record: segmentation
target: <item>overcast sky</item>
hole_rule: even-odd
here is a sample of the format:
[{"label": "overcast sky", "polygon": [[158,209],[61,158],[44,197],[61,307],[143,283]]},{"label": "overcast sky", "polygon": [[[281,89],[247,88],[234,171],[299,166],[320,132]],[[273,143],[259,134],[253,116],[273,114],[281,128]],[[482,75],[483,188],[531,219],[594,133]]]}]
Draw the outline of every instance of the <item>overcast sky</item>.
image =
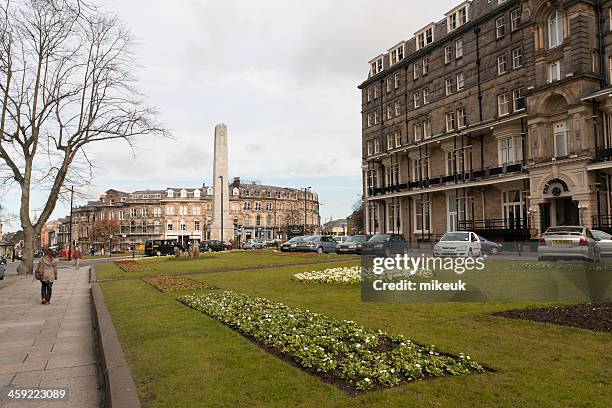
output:
[{"label": "overcast sky", "polygon": [[[85,193],[93,199],[110,187],[130,192],[136,189],[198,186],[211,183],[214,125],[222,121],[228,126],[230,175],[269,184],[291,187],[311,187],[320,194],[322,219],[346,217],[361,193],[360,146],[361,130],[360,95],[356,86],[367,77],[367,62],[432,21],[438,21],[459,1],[431,0],[427,2],[399,0],[305,0],[301,1],[251,0],[238,1],[168,0],[107,0],[101,5],[106,11],[116,12],[138,41],[136,53],[140,66],[135,68],[148,103],[160,109],[162,122],[172,131],[175,141],[140,139],[135,156],[120,142],[104,144],[89,150],[97,166],[92,188]],[[18,196],[16,189],[1,199],[10,211],[18,214]],[[54,218],[69,213],[67,203],[58,203]]]}]

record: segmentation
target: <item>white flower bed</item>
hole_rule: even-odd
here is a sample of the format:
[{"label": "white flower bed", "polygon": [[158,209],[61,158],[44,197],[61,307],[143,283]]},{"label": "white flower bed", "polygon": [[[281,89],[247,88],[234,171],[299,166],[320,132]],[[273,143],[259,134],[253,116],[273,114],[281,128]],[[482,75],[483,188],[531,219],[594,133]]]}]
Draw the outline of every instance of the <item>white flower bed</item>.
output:
[{"label": "white flower bed", "polygon": [[336,380],[355,390],[366,390],[375,387],[392,387],[404,382],[451,375],[461,375],[484,371],[483,367],[462,353],[458,356],[441,355],[433,346],[418,345],[400,335],[392,335],[383,331],[365,328],[352,321],[340,320],[306,310],[291,307],[262,298],[228,292],[203,295],[188,295],[177,298],[180,302],[211,317],[220,321],[237,331],[288,356],[301,367],[321,375],[330,375]]},{"label": "white flower bed", "polygon": [[338,284],[350,284],[359,283],[361,280],[361,266],[356,266],[354,267],[347,267],[329,268],[324,270],[320,270],[298,273],[293,276],[293,279],[300,282],[315,283]]}]

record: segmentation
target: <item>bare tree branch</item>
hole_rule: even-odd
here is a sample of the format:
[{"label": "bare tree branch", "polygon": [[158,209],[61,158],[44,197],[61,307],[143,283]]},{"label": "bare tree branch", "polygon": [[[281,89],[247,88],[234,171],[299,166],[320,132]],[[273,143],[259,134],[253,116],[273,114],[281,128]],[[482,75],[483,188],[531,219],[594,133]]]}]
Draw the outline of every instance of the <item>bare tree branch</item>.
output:
[{"label": "bare tree branch", "polygon": [[[87,184],[90,180],[94,165],[86,154],[85,148],[92,143],[119,139],[133,146],[132,139],[141,136],[168,136],[167,130],[157,122],[158,111],[145,105],[135,85],[136,81],[132,73],[135,63],[132,52],[133,42],[129,32],[114,15],[107,14],[80,0],[0,0],[0,124],[0,182],[15,182],[21,190],[20,220],[25,237],[24,261],[20,267],[20,273],[31,273],[33,252],[32,239],[37,235],[52,213],[67,183]],[[30,220],[32,188],[47,193],[45,203],[36,222]]]}]

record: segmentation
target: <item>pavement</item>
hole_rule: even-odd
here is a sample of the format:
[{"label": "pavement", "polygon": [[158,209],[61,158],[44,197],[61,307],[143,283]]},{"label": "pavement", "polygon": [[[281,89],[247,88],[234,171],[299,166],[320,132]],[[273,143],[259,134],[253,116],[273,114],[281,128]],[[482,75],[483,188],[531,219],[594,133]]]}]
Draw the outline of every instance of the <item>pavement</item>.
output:
[{"label": "pavement", "polygon": [[[40,282],[32,280],[32,276],[14,278],[15,282],[0,290],[0,391],[0,406],[4,408],[38,407],[77,408],[101,407],[102,394],[97,358],[92,312],[92,300],[89,279],[89,267],[82,267],[78,270],[63,264],[58,271],[59,279],[53,284],[53,294],[50,305],[41,305]],[[66,400],[54,402],[10,399],[6,395],[9,389],[37,388],[41,389],[68,388],[68,396]]]},{"label": "pavement", "polygon": [[[112,262],[116,260],[127,259],[132,259],[132,255],[113,255],[113,257],[100,257],[85,259],[81,260],[81,267],[85,267],[90,266]],[[9,259],[6,267],[5,276],[17,276],[17,268],[20,264],[21,261],[14,261],[14,262]],[[59,267],[69,267],[74,265],[74,261],[59,260]],[[34,266],[35,268],[40,258],[34,259]],[[138,255],[133,259],[139,259],[143,257]]]}]

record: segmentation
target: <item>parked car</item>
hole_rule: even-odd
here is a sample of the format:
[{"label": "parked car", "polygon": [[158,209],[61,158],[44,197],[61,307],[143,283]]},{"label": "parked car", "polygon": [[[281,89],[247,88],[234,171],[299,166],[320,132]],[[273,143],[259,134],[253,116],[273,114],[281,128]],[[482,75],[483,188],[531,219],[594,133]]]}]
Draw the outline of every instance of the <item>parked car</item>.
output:
[{"label": "parked car", "polygon": [[342,243],[346,242],[349,237],[345,235],[335,235],[337,236],[333,236],[334,240],[338,243]]},{"label": "parked car", "polygon": [[600,250],[598,246],[598,242],[594,237],[588,228],[581,226],[559,226],[555,227],[549,227],[540,238],[538,248],[538,260],[576,260],[599,261],[600,257]]},{"label": "parked car", "polygon": [[361,254],[362,250],[362,245],[372,236],[362,235],[354,235],[348,237],[344,242],[340,243],[336,246],[336,253],[341,254]]},{"label": "parked car", "polygon": [[216,252],[223,251],[227,250],[227,244],[220,240],[205,240],[200,242],[199,247],[200,251],[203,252],[211,252],[215,251]]},{"label": "parked car", "polygon": [[456,256],[465,257],[480,256],[482,253],[482,243],[475,232],[465,231],[446,232],[434,246],[434,256],[447,257],[452,257]]},{"label": "parked car", "polygon": [[306,252],[316,252],[320,254],[325,253],[334,253],[336,250],[337,243],[332,236],[309,236],[308,238],[297,243],[296,249],[297,251]]},{"label": "parked car", "polygon": [[147,256],[158,256],[173,255],[175,246],[181,248],[177,240],[147,240],[145,243],[145,247],[144,254]]},{"label": "parked car", "polygon": [[498,254],[502,249],[502,244],[495,242],[489,240],[479,235],[477,235],[477,236],[481,242],[481,249],[482,253],[488,253],[494,255]]},{"label": "parked car", "polygon": [[42,249],[36,249],[34,253],[34,258],[40,258],[44,256],[44,250]]},{"label": "parked car", "polygon": [[590,230],[593,236],[597,242],[599,249],[600,256],[612,256],[612,235],[602,231],[596,230]]},{"label": "parked car", "polygon": [[242,249],[262,249],[266,247],[267,246],[265,241],[258,239],[247,239],[242,245]]},{"label": "parked car", "polygon": [[7,264],[7,260],[6,257],[2,256],[0,256],[0,265],[5,265]]},{"label": "parked car", "polygon": [[298,243],[303,240],[304,240],[309,237],[303,236],[296,236],[281,244],[279,249],[283,252],[288,252],[295,251]]},{"label": "parked car", "polygon": [[3,280],[5,276],[5,274],[6,266],[4,264],[0,264],[0,280]]},{"label": "parked car", "polygon": [[395,254],[402,254],[408,252],[408,244],[403,235],[399,234],[385,233],[377,234],[371,237],[366,243],[362,244],[362,254],[376,256],[389,256]]}]

